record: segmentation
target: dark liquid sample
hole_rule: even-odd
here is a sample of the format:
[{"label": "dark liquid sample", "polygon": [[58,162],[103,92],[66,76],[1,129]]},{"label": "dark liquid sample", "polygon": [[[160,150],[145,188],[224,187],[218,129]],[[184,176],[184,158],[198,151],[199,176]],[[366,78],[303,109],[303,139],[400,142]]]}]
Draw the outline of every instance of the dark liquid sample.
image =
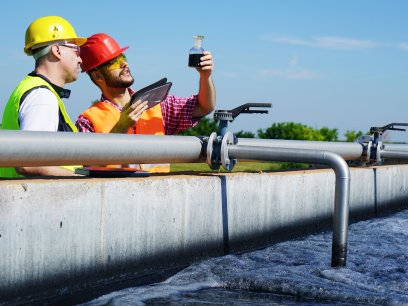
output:
[{"label": "dark liquid sample", "polygon": [[200,64],[200,58],[205,55],[203,54],[191,54],[189,55],[189,59],[188,66],[191,67],[201,67]]}]

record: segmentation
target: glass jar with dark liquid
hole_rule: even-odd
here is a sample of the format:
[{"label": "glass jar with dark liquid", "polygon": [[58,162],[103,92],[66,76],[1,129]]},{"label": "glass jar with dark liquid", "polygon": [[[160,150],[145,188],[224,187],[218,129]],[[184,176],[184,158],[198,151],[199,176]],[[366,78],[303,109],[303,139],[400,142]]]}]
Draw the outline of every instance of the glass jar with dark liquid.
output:
[{"label": "glass jar with dark liquid", "polygon": [[189,53],[189,57],[188,66],[191,67],[197,68],[201,67],[200,64],[200,59],[204,54],[204,49],[202,48],[202,44],[204,37],[203,35],[195,35],[193,36],[194,40],[194,44],[193,48],[190,49]]}]

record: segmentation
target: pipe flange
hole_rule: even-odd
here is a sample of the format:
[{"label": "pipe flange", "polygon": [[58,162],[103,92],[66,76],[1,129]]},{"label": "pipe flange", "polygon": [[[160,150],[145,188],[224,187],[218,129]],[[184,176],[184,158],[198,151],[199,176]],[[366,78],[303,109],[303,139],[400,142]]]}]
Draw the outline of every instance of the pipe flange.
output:
[{"label": "pipe flange", "polygon": [[382,141],[378,141],[376,155],[376,163],[380,165],[382,164],[381,151],[383,148],[383,143]]},{"label": "pipe flange", "polygon": [[372,137],[368,135],[362,135],[358,137],[354,142],[359,143],[362,145],[363,149],[363,153],[361,157],[361,161],[365,163],[370,163],[370,159],[372,143]]},{"label": "pipe flange", "polygon": [[231,171],[234,167],[237,161],[236,159],[229,160],[228,147],[228,145],[237,143],[236,142],[233,133],[229,132],[227,132],[224,136],[222,140],[221,147],[221,162],[225,170]]},{"label": "pipe flange", "polygon": [[370,140],[367,144],[366,155],[367,153],[366,162],[369,164],[371,164],[371,157],[372,143],[373,145],[372,140]]},{"label": "pipe flange", "polygon": [[379,165],[382,163],[381,154],[381,149],[383,148],[383,144],[381,140],[376,143],[373,142],[375,141],[370,141],[367,146],[367,162],[371,165]]},{"label": "pipe flange", "polygon": [[208,140],[206,153],[207,155],[206,161],[210,168],[214,170],[218,170],[220,167],[218,161],[214,161],[217,163],[213,163],[213,157],[212,159],[214,148],[214,144],[217,139],[217,134],[216,132],[212,132]]}]

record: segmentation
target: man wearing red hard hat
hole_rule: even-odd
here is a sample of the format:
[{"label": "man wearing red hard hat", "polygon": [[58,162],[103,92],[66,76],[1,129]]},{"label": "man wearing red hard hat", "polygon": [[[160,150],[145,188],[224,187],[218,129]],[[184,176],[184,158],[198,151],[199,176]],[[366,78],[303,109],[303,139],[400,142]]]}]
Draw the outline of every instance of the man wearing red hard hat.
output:
[{"label": "man wearing red hard hat", "polygon": [[[199,94],[188,97],[179,97],[172,95],[168,95],[163,102],[147,109],[147,102],[139,101],[133,104],[129,104],[131,97],[135,91],[130,88],[134,81],[124,53],[129,47],[122,48],[110,35],[99,33],[88,38],[86,43],[81,48],[82,72],[87,72],[93,83],[101,89],[102,93],[100,100],[81,114],[75,124],[80,132],[113,133],[172,135],[194,126],[198,123],[199,119],[214,110],[216,101],[215,90],[211,76],[213,68],[213,60],[210,52],[205,51],[201,59],[200,66],[197,70],[200,76]],[[140,165],[140,169],[152,172],[169,172],[170,168],[167,164],[153,165]]]}]

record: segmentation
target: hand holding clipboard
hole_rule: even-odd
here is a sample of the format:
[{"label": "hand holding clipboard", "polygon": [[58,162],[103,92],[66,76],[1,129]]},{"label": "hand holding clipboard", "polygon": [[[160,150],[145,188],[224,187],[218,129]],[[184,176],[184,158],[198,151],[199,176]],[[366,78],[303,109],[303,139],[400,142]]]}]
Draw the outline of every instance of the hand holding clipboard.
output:
[{"label": "hand holding clipboard", "polygon": [[167,82],[167,78],[164,78],[154,83],[139,90],[132,95],[130,102],[132,104],[138,100],[143,101],[141,102],[148,101],[147,108],[148,109],[163,101],[166,97],[172,85],[172,82]]}]

